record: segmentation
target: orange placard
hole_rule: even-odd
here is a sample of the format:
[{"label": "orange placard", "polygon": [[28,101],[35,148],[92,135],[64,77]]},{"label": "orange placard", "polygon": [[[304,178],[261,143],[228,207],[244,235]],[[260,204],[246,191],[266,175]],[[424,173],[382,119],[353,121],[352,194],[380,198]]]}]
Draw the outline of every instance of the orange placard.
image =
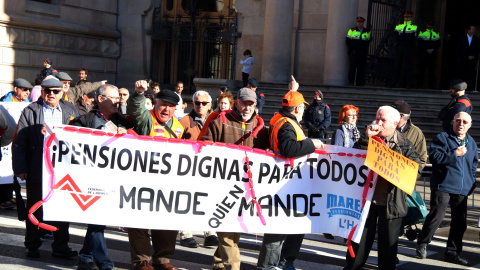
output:
[{"label": "orange placard", "polygon": [[411,195],[414,189],[418,171],[418,163],[411,160],[380,143],[370,137],[366,159],[364,164],[369,168],[385,179],[410,195]]}]

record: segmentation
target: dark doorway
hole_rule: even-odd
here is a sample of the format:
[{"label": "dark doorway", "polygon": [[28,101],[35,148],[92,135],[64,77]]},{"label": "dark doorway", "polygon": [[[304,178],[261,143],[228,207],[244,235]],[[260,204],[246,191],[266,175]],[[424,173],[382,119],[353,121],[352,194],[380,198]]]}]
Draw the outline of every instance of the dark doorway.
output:
[{"label": "dark doorway", "polygon": [[[462,35],[465,35],[465,29],[468,24],[472,24],[476,26],[477,30],[475,35],[480,36],[480,17],[478,13],[480,9],[480,1],[476,0],[464,0],[460,1],[456,0],[446,0],[445,11],[445,18],[444,16],[445,24],[443,34],[442,54],[441,89],[448,89],[451,80],[457,77],[457,69],[456,50],[459,39]],[[480,83],[477,83],[477,89],[480,88]]]}]

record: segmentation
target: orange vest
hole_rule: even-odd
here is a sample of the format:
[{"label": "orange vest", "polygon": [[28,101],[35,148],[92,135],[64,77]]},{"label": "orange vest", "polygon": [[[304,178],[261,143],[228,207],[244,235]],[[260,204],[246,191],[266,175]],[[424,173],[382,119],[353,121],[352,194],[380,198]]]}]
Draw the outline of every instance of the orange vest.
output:
[{"label": "orange vest", "polygon": [[271,118],[270,125],[271,130],[270,133],[270,146],[272,150],[276,153],[279,153],[278,142],[277,136],[278,132],[283,125],[284,124],[288,122],[289,123],[293,126],[296,132],[297,137],[297,141],[301,141],[305,139],[305,136],[302,128],[294,121],[293,120],[283,116],[279,113],[276,113],[272,119]]},{"label": "orange vest", "polygon": [[[156,136],[164,137],[169,138],[173,138],[173,137],[167,130],[166,128],[159,123],[158,122],[154,113],[153,109],[150,111],[152,119],[152,125],[151,130],[149,136],[155,137]],[[178,120],[174,117],[172,117],[173,121],[173,123],[171,129],[175,134],[177,138],[181,138],[182,135],[184,130],[183,127]]]}]

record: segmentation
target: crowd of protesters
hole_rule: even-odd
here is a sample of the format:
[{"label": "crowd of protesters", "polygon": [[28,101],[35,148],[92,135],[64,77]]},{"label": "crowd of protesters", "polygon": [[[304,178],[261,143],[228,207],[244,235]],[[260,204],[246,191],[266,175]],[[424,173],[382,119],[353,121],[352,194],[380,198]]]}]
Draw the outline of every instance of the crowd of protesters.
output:
[{"label": "crowd of protesters", "polygon": [[[25,79],[17,78],[14,82],[14,90],[1,98],[2,102],[31,102],[23,111],[16,127],[7,111],[0,107],[1,146],[12,142],[12,165],[15,176],[26,181],[28,209],[42,199],[42,159],[45,125],[67,124],[125,134],[129,128],[141,135],[230,143],[271,150],[287,158],[307,155],[325,147],[322,139],[327,138],[327,129],[331,123],[330,107],[323,102],[323,93],[318,90],[314,92],[313,102],[309,104],[298,90],[299,85],[293,77],[279,106],[280,110],[271,118],[269,129],[264,126],[259,114],[265,101],[265,95],[256,89],[260,84],[246,72],[243,77],[245,86],[234,94],[225,87],[219,88],[219,95],[214,98],[206,91],[196,91],[192,97],[192,110],[186,113],[187,104],[182,100],[183,82],[176,82],[174,90],[160,89],[160,84],[139,80],[132,91],[109,84],[105,81],[91,82],[87,80],[88,72],[85,68],[78,71],[79,80],[72,87],[70,74],[53,70],[51,60],[44,59],[45,68],[38,75],[33,86]],[[475,187],[475,174],[478,163],[477,146],[472,137],[467,133],[472,124],[472,106],[465,92],[467,85],[463,80],[453,80],[450,92],[453,100],[440,112],[439,118],[443,121],[444,132],[435,137],[428,153],[425,138],[421,130],[412,123],[410,105],[402,100],[392,101],[392,105],[379,107],[373,122],[364,129],[356,127],[361,109],[348,103],[341,108],[338,118],[339,127],[333,134],[331,143],[338,146],[364,149],[368,147],[369,137],[378,137],[386,146],[418,163],[421,172],[429,156],[433,166],[431,211],[418,241],[417,256],[422,259],[427,257],[426,248],[444,216],[448,202],[452,208],[452,226],[445,254],[445,261],[468,266],[468,261],[461,256],[463,234],[466,229],[466,200]],[[378,230],[379,269],[395,269],[399,233],[402,219],[407,214],[406,193],[381,177],[377,183],[361,241],[353,246],[356,256],[346,255],[346,269],[360,269],[364,266]],[[38,249],[45,237],[53,237],[52,255],[61,258],[79,257],[78,269],[113,269],[114,263],[109,257],[104,235],[105,226],[89,223],[82,248],[79,253],[69,247],[69,222],[52,222],[59,230],[50,235],[27,219],[25,241],[28,257],[35,258],[41,256]],[[128,233],[132,266],[137,270],[173,270],[178,269],[169,262],[174,253],[178,231],[121,228]],[[257,264],[257,269],[295,269],[294,262],[300,249],[304,235],[265,234]],[[204,246],[217,246],[212,262],[213,270],[240,269],[241,259],[238,244],[242,234],[235,232],[205,232]],[[0,188],[0,208],[13,208],[12,187],[3,184]],[[180,231],[180,245],[192,248],[200,246],[189,231]],[[34,214],[38,221],[43,221],[41,209]],[[308,131],[308,137],[304,135],[303,127]],[[251,51],[245,55],[251,58]]]}]

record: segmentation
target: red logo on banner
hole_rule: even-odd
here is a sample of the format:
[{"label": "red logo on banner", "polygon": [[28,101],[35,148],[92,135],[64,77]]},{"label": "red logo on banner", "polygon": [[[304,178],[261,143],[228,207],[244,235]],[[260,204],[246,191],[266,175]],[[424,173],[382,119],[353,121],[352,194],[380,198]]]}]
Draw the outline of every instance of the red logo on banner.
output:
[{"label": "red logo on banner", "polygon": [[81,190],[73,180],[69,174],[68,173],[65,177],[54,186],[54,189],[61,190],[69,191],[74,200],[76,201],[80,208],[84,211],[85,211],[99,199],[101,198],[101,196],[89,195],[83,195]]}]

